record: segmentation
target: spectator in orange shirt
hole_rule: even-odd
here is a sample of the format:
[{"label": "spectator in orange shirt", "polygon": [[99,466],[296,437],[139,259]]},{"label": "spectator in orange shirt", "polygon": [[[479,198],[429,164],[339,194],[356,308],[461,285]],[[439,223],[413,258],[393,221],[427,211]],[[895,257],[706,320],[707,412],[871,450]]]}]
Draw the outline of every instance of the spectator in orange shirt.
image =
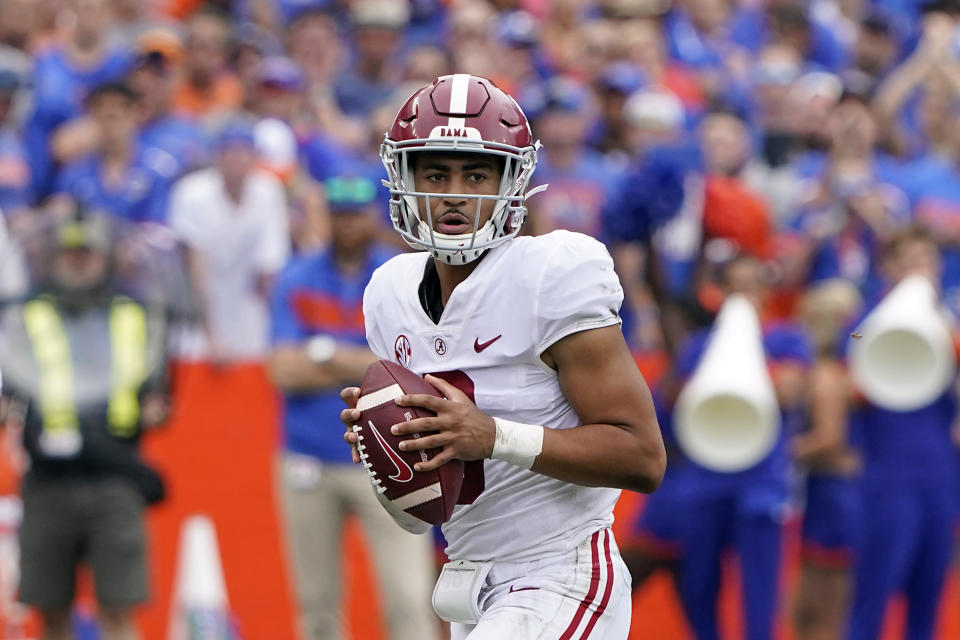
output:
[{"label": "spectator in orange shirt", "polygon": [[213,9],[205,9],[193,15],[188,22],[184,62],[180,83],[174,91],[172,104],[175,109],[199,119],[208,119],[233,111],[241,106],[244,91],[239,80],[226,67],[230,29],[227,17]]},{"label": "spectator in orange shirt", "polygon": [[750,155],[750,144],[749,133],[743,120],[732,112],[716,111],[711,113],[704,119],[700,134],[706,168],[703,216],[704,238],[725,238],[736,244],[738,249],[764,259],[769,257],[771,236],[770,217],[764,200],[745,185],[739,175]]}]

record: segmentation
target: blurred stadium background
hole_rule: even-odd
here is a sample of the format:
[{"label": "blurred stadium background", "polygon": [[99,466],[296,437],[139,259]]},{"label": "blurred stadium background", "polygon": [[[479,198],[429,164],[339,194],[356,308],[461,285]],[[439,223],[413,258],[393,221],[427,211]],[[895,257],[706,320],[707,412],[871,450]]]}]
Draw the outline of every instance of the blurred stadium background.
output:
[{"label": "blurred stadium background", "polygon": [[[752,254],[763,264],[763,321],[802,320],[812,342],[829,344],[858,312],[858,300],[874,301],[885,291],[879,253],[885,242],[907,226],[922,225],[939,241],[943,258],[942,301],[956,314],[960,308],[960,3],[945,0],[217,0],[0,0],[0,206],[6,256],[0,286],[16,288],[18,247],[60,215],[80,207],[112,217],[152,247],[188,246],[208,260],[202,277],[189,259],[178,276],[161,269],[145,277],[195,280],[203,295],[193,306],[202,327],[179,336],[173,370],[173,415],[165,427],[144,437],[145,456],[167,480],[167,498],[148,513],[152,599],[136,617],[144,639],[165,639],[178,620],[183,525],[192,514],[204,514],[215,527],[222,580],[213,575],[211,608],[228,602],[230,638],[296,639],[296,602],[276,488],[276,462],[281,443],[280,398],[267,372],[269,286],[288,259],[330,247],[338,205],[375,206],[381,242],[403,251],[389,224],[378,146],[400,104],[414,89],[452,71],[487,76],[519,99],[545,149],[534,182],[551,188],[531,201],[528,234],[571,228],[607,242],[625,287],[624,334],[652,388],[670,371],[676,347],[694,330],[709,325],[720,304],[716,270],[736,254]],[[5,430],[0,472],[0,626],[4,640],[38,637],[36,615],[15,603],[18,478],[24,465],[15,430]],[[352,639],[388,638],[379,612],[358,609],[356,593],[377,593],[362,533],[352,521],[344,538],[346,620]],[[668,575],[657,574],[634,594],[633,638],[683,638],[690,634]],[[791,609],[800,560],[801,499],[792,497],[782,506],[783,546],[776,638],[794,638]],[[249,187],[254,205],[240,213],[245,231],[233,233],[229,210],[199,215],[212,201],[210,187],[235,178]],[[741,637],[743,625],[736,568],[731,560],[720,598],[723,637]],[[960,638],[960,589],[952,563],[938,618],[937,638]],[[644,497],[624,494],[616,513],[620,546],[632,544]],[[823,327],[808,316],[810,295],[833,286],[841,312]],[[85,638],[97,637],[88,577],[77,604],[76,627]],[[337,305],[312,310],[345,330],[360,322]],[[902,637],[903,606],[895,603],[887,614],[884,638]],[[335,414],[321,425],[333,440],[341,438]]]}]

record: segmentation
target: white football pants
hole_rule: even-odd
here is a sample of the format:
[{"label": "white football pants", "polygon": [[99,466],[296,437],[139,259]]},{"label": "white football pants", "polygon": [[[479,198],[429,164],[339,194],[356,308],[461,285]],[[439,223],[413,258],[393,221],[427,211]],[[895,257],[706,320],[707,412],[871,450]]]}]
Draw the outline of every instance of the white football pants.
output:
[{"label": "white football pants", "polygon": [[451,640],[627,640],[631,615],[631,579],[609,528],[594,533],[567,555],[523,563],[494,563],[479,596],[480,617],[477,625],[451,624]]}]

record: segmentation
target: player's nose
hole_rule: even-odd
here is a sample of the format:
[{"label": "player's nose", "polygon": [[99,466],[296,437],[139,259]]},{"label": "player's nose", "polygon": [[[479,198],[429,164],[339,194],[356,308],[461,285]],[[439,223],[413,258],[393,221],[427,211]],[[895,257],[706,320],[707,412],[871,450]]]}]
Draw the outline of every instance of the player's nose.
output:
[{"label": "player's nose", "polygon": [[463,192],[461,189],[463,185],[452,185],[451,193],[445,194],[442,197],[443,204],[447,207],[458,207],[466,204],[466,198],[462,196]]}]

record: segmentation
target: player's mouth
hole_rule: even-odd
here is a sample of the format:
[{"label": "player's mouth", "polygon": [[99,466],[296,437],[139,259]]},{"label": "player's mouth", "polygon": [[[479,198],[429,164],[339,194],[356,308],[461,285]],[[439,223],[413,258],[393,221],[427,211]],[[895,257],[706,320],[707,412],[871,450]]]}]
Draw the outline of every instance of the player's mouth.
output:
[{"label": "player's mouth", "polygon": [[436,230],[440,233],[451,235],[460,235],[472,231],[472,222],[464,215],[458,212],[451,211],[443,214],[437,219]]}]

